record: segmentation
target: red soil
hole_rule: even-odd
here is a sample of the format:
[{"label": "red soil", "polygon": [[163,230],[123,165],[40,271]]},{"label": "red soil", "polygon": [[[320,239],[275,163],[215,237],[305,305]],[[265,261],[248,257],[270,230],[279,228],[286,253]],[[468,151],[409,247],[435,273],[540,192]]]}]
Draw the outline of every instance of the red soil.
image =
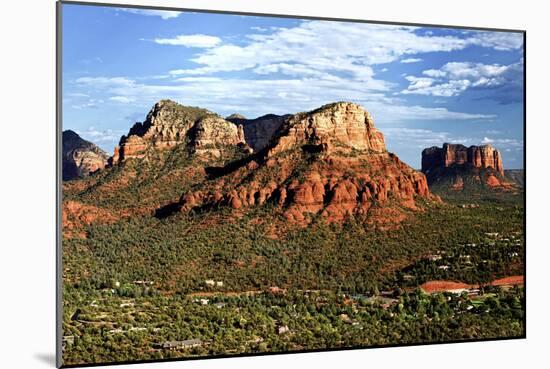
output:
[{"label": "red soil", "polygon": [[[427,293],[432,293],[449,291],[463,289],[475,289],[480,287],[477,285],[471,285],[464,283],[452,281],[437,280],[435,281],[430,281],[426,282],[419,287]],[[517,276],[510,276],[494,280],[489,284],[493,286],[503,286],[524,285],[524,276],[519,275]]]},{"label": "red soil", "polygon": [[491,284],[493,286],[515,285],[523,285],[524,283],[524,276],[520,275],[518,276],[511,276],[498,279],[494,280]]},{"label": "red soil", "polygon": [[467,284],[458,282],[450,281],[443,281],[439,280],[437,281],[430,281],[426,282],[420,286],[421,289],[428,293],[443,292],[452,290],[465,289],[471,288],[471,286]]}]

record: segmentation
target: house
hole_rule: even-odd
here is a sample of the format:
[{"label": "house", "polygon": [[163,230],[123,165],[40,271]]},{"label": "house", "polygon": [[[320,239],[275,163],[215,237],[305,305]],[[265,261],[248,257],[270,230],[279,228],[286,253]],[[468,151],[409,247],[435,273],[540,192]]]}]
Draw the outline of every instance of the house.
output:
[{"label": "house", "polygon": [[282,325],[277,328],[277,331],[279,335],[286,333],[290,331],[288,326],[286,325]]},{"label": "house", "polygon": [[206,286],[215,287],[213,286],[219,287],[223,287],[224,284],[223,281],[216,281],[212,279],[208,279],[204,281],[204,282]]},{"label": "house", "polygon": [[216,302],[218,303],[212,304],[216,307],[220,309],[226,306],[226,303],[220,302]]},{"label": "house", "polygon": [[442,256],[440,255],[435,255],[431,254],[427,256],[427,259],[431,261],[437,261],[442,259]]},{"label": "house", "polygon": [[173,350],[186,349],[201,346],[204,344],[202,340],[198,339],[188,339],[190,340],[178,341],[168,341],[163,343],[155,344],[154,345],[155,348],[163,349],[168,350]]}]

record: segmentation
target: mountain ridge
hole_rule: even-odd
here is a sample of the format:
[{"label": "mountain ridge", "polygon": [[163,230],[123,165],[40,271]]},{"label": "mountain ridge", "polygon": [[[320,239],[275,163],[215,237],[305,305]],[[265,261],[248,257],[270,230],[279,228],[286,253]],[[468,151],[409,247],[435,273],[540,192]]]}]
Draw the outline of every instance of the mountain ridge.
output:
[{"label": "mountain ridge", "polygon": [[86,177],[104,168],[107,164],[108,158],[108,154],[93,143],[83,139],[75,132],[71,130],[66,130],[62,132],[62,177],[63,181]]}]

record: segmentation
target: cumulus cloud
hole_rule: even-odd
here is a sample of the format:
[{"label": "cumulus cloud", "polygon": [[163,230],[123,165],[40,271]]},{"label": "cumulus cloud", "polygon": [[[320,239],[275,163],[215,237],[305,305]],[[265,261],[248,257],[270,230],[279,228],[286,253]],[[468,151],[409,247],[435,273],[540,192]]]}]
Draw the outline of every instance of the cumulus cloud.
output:
[{"label": "cumulus cloud", "polygon": [[218,43],[191,59],[198,65],[194,68],[178,69],[171,72],[177,75],[186,74],[193,75],[246,70],[252,69],[258,73],[283,73],[288,70],[287,65],[297,65],[301,68],[329,74],[343,73],[354,79],[363,80],[367,89],[384,89],[388,87],[386,83],[373,79],[372,65],[389,63],[399,60],[407,64],[423,60],[413,55],[431,52],[449,52],[462,49],[474,45],[502,50],[519,49],[523,43],[521,34],[485,32],[466,32],[460,36],[436,36],[425,32],[421,34],[413,27],[326,21],[304,21],[296,26],[286,28],[278,27],[262,28],[252,27],[252,31],[260,32],[247,35],[243,44]]},{"label": "cumulus cloud", "polygon": [[490,48],[501,51],[507,51],[520,49],[524,43],[523,34],[518,32],[505,32],[483,31],[476,31],[478,32],[469,33],[469,42],[474,45]]},{"label": "cumulus cloud", "polygon": [[257,33],[248,35],[246,43],[242,45],[230,44],[220,44],[209,48],[190,60],[198,65],[194,68],[178,69],[170,72],[174,75],[201,75],[222,72],[249,70],[259,74],[281,73],[295,75],[297,71],[308,71],[308,75],[315,75],[331,78],[334,74],[344,75],[351,79],[363,81],[365,89],[378,90],[386,90],[390,87],[387,82],[375,79],[372,65],[394,62],[405,56],[425,52],[458,50],[467,46],[467,41],[456,37],[440,36],[424,36],[416,34],[413,27],[319,21],[305,21],[294,27],[273,29],[271,33]]},{"label": "cumulus cloud", "polygon": [[[423,71],[424,77],[409,76],[405,77],[409,82],[409,86],[401,92],[404,94],[414,94],[450,97],[459,95],[469,89],[496,88],[505,87],[499,91],[507,93],[500,98],[509,98],[511,94],[516,95],[522,93],[523,73],[523,59],[518,62],[508,65],[474,63],[470,62],[448,62],[439,69],[431,69]],[[494,96],[498,99],[498,95]]]},{"label": "cumulus cloud", "polygon": [[169,45],[173,45],[189,47],[198,48],[210,48],[216,46],[221,43],[222,40],[219,37],[201,34],[195,34],[191,35],[179,35],[173,38],[157,38],[153,41],[158,44]]},{"label": "cumulus cloud", "polygon": [[211,76],[184,76],[167,84],[141,83],[122,77],[109,78],[101,77],[85,79],[86,87],[98,92],[107,93],[113,96],[122,96],[138,104],[149,105],[162,98],[170,98],[187,105],[202,106],[224,115],[237,112],[252,116],[274,113],[280,114],[311,110],[329,102],[345,100],[361,104],[373,114],[377,122],[386,123],[415,120],[492,120],[496,116],[489,114],[481,114],[452,111],[442,107],[433,108],[417,105],[409,106],[399,99],[365,90],[361,81],[354,81],[336,77],[332,79],[314,78],[257,79],[223,78]]}]

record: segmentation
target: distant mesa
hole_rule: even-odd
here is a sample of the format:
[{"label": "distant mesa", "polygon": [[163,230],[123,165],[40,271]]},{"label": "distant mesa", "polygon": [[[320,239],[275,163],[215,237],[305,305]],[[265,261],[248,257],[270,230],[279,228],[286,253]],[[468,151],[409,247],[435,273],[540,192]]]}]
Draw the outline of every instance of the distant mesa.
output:
[{"label": "distant mesa", "polygon": [[490,145],[476,146],[467,147],[460,144],[456,144],[444,143],[441,148],[436,146],[424,149],[422,152],[422,172],[426,175],[430,188],[440,187],[457,191],[461,191],[466,188],[471,189],[476,186],[492,189],[506,189],[514,186],[505,178],[501,155],[499,151]]},{"label": "distant mesa", "polygon": [[105,167],[108,159],[108,154],[92,143],[83,139],[75,132],[71,130],[65,130],[62,134],[62,179],[65,181],[88,176]]},{"label": "distant mesa", "polygon": [[519,187],[524,188],[525,184],[525,173],[523,169],[511,169],[509,170],[504,170],[504,173],[505,177]]}]

